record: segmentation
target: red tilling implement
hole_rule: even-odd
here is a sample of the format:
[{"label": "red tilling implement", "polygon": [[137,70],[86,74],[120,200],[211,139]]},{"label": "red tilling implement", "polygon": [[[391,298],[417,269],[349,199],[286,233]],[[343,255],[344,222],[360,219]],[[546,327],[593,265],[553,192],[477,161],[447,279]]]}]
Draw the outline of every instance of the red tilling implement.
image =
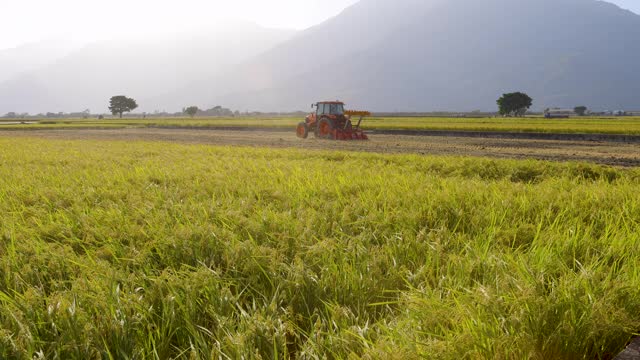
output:
[{"label": "red tilling implement", "polygon": [[[319,102],[313,105],[316,109],[316,111],[307,116],[304,122],[299,123],[296,132],[298,137],[306,139],[309,133],[313,132],[316,138],[336,140],[368,140],[367,135],[362,131],[360,127],[363,117],[372,115],[365,111],[344,111],[344,103],[337,101],[330,102]],[[360,117],[356,125],[352,124],[352,117]]]}]

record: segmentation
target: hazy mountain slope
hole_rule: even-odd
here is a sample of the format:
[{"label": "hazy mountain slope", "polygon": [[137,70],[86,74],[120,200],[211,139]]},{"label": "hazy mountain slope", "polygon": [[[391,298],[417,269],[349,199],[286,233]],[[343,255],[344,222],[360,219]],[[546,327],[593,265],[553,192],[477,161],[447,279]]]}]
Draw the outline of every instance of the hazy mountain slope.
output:
[{"label": "hazy mountain slope", "polygon": [[[333,63],[349,55],[374,47],[407,21],[420,19],[420,14],[411,12],[415,8],[428,9],[446,0],[366,0],[352,5],[337,16],[298,34],[290,40],[282,43],[258,57],[236,67],[235,71],[228,71],[215,77],[204,78],[184,89],[180,89],[165,96],[147,99],[154,107],[161,103],[170,108],[176,108],[187,102],[205,106],[227,100],[240,108],[277,110],[283,103],[263,103],[251,98],[251,93],[260,89],[275,89],[285,81]],[[312,88],[311,83],[299,84],[279,94],[270,94],[274,96],[292,94],[297,94],[307,86]],[[238,96],[222,96],[236,93]],[[284,108],[289,108],[294,103],[290,103]],[[319,80],[315,76],[313,81]]]},{"label": "hazy mountain slope", "polygon": [[0,82],[4,81],[19,74],[37,69],[43,66],[51,63],[67,55],[82,45],[72,41],[67,41],[56,39],[38,42],[25,44],[21,46],[13,48],[0,50]]},{"label": "hazy mountain slope", "polygon": [[534,99],[534,109],[583,104],[595,109],[640,109],[640,16],[601,1],[585,0],[362,0],[328,21],[290,37],[290,33],[266,30],[244,24],[231,31],[200,35],[186,34],[151,41],[103,42],[89,46],[39,70],[0,83],[0,111],[34,112],[83,110],[105,111],[108,97],[115,94],[126,94],[139,99],[140,111],[166,110],[174,111],[191,104],[203,107],[222,105],[236,109],[273,111],[303,109],[318,99],[343,99],[354,107],[388,111],[469,110],[493,110],[498,95],[515,90],[528,92]]},{"label": "hazy mountain slope", "polygon": [[[109,96],[120,94],[132,96],[139,100],[150,95],[166,93],[182,88],[204,76],[211,76],[222,69],[263,52],[293,35],[291,31],[266,29],[250,24],[241,23],[222,29],[215,29],[208,32],[176,34],[154,39],[132,39],[125,41],[103,41],[88,45],[40,69],[16,76],[0,84],[0,113],[11,111],[27,111],[32,113],[51,111],[80,111],[87,108],[97,112],[107,111]],[[165,108],[159,107],[150,110]]]},{"label": "hazy mountain slope", "polygon": [[[364,0],[334,19],[299,35],[294,39],[232,72],[211,81],[209,91],[202,89],[201,94],[226,105],[242,109],[280,110],[305,108],[312,100],[340,98],[355,106],[378,110],[454,110],[495,109],[495,101],[501,93],[514,90],[527,91],[535,100],[534,107],[587,105],[593,108],[626,109],[640,107],[640,16],[607,3],[593,0],[458,0],[434,1],[393,0]],[[311,44],[330,51],[316,51],[306,47]],[[234,85],[221,88],[214,85],[230,83]],[[371,35],[357,29],[373,29]]]}]

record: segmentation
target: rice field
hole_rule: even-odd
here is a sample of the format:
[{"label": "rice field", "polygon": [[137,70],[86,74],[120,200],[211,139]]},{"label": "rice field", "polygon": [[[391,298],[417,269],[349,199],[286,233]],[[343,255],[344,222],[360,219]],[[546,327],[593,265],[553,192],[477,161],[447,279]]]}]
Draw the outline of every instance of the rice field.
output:
[{"label": "rice field", "polygon": [[0,358],[41,359],[242,359],[423,359],[576,359],[613,358],[640,329],[640,170],[576,163],[359,153],[355,152],[229,147],[152,142],[39,140],[27,138],[0,138]]},{"label": "rice field", "polygon": [[[383,118],[376,117],[364,119],[363,125],[364,129],[378,130],[400,129],[405,130],[441,130],[464,131],[530,132],[549,133],[594,133],[640,135],[640,117],[619,117],[603,118],[591,117],[564,119],[549,119],[529,117],[525,118],[439,118],[435,117],[419,118]],[[13,121],[0,121],[0,129],[49,129],[82,128],[172,127],[191,128],[243,127],[294,128],[304,118],[286,117],[237,117],[235,118],[178,118],[120,119],[89,120],[83,119],[50,119],[24,124],[17,124]]]}]

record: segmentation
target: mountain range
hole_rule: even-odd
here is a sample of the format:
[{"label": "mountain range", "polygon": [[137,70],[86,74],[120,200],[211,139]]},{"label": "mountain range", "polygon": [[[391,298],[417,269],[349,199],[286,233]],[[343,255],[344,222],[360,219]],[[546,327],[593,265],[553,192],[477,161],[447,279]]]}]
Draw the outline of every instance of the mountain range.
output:
[{"label": "mountain range", "polygon": [[187,105],[206,107],[218,104],[241,110],[284,111],[306,109],[314,100],[341,99],[351,107],[380,111],[452,111],[495,110],[495,100],[504,92],[525,91],[534,99],[534,109],[585,105],[592,109],[640,109],[640,16],[603,1],[583,0],[361,0],[337,16],[309,29],[295,33],[252,28],[239,43],[235,32],[219,33],[212,37],[197,36],[152,42],[95,44],[67,55],[51,64],[0,83],[0,111],[67,111],[88,108],[104,111],[109,94],[125,93],[138,99],[142,110],[177,110]]}]

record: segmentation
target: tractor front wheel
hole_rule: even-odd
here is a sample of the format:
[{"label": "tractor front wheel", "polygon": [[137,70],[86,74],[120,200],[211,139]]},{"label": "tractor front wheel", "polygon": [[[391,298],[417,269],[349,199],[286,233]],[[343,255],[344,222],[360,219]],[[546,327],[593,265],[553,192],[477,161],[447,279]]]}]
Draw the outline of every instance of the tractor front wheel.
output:
[{"label": "tractor front wheel", "polygon": [[333,122],[329,119],[328,118],[324,118],[319,121],[317,128],[318,136],[323,139],[333,139],[334,135],[334,126]]},{"label": "tractor front wheel", "polygon": [[308,127],[306,123],[302,122],[298,124],[296,131],[297,137],[302,139],[306,139],[308,136]]}]

